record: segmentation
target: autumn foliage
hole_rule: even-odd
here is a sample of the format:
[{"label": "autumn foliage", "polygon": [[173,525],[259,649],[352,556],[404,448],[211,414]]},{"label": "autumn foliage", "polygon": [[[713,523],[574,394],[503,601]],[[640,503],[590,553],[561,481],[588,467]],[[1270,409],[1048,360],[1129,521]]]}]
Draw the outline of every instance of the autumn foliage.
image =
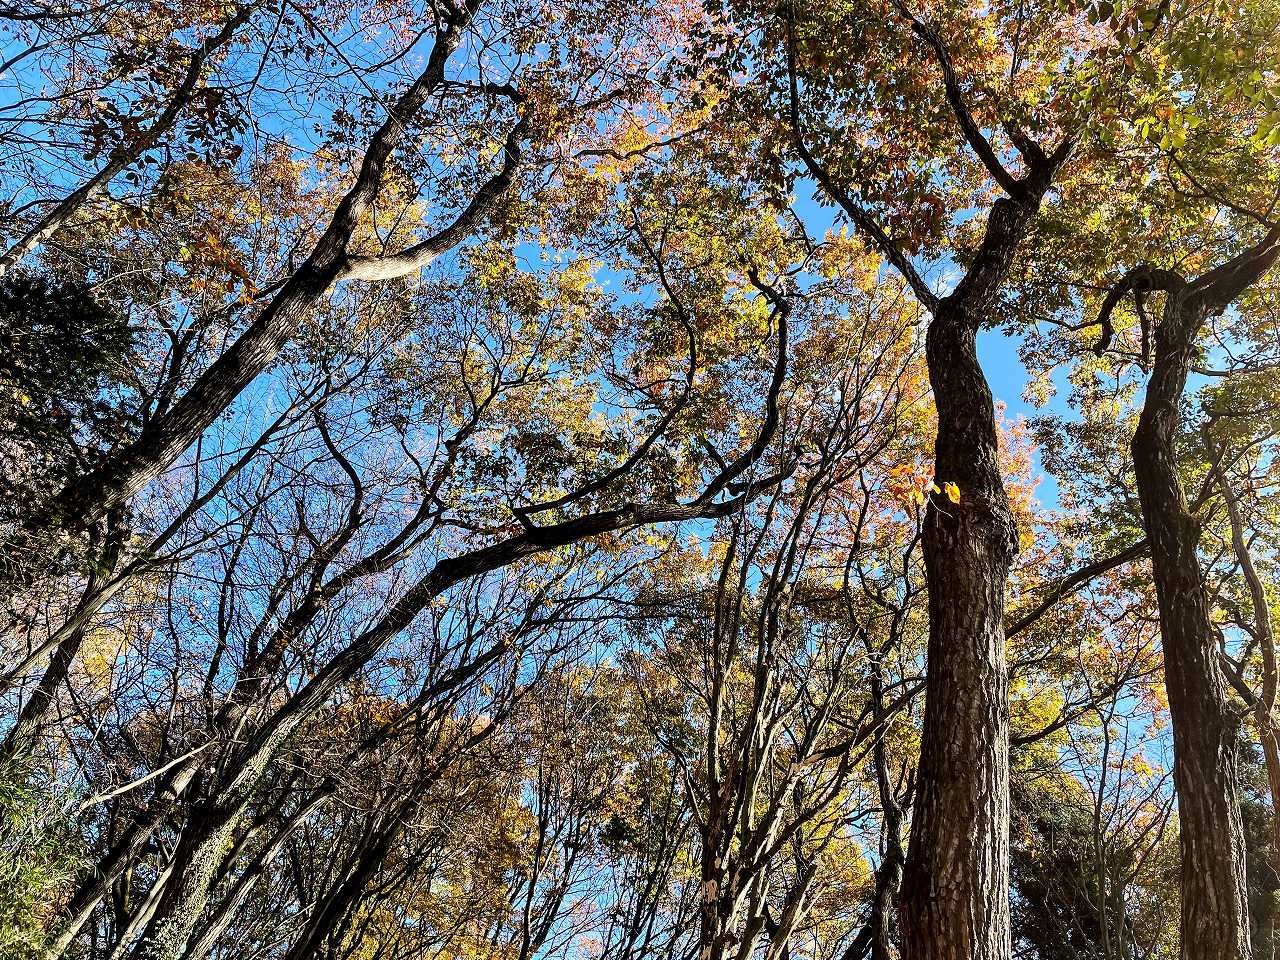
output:
[{"label": "autumn foliage", "polygon": [[1247,960],[1280,946],[1280,691],[1275,632],[1280,545],[1280,5],[1271,0],[757,2],[753,0],[376,0],[353,7],[308,0],[134,0],[102,6],[18,0],[0,11],[0,958],[406,960]]}]

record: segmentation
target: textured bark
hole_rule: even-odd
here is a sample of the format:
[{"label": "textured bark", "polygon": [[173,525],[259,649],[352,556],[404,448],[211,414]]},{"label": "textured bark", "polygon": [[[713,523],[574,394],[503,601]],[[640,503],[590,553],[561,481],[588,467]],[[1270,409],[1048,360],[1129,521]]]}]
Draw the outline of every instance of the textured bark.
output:
[{"label": "textured bark", "polygon": [[[1154,356],[1144,404],[1131,445],[1136,484],[1150,548],[1160,618],[1167,693],[1174,736],[1174,779],[1179,805],[1181,860],[1181,956],[1186,960],[1246,960],[1251,956],[1243,831],[1238,803],[1237,752],[1239,720],[1229,704],[1198,553],[1200,528],[1188,506],[1176,463],[1181,403],[1198,338],[1206,319],[1225,310],[1280,259],[1280,228],[1274,226],[1260,242],[1189,282],[1175,272],[1146,264],[1134,267],[1104,297],[1099,318],[1103,336],[1095,349],[1100,354],[1109,347],[1114,331],[1110,315],[1123,297],[1132,292],[1140,307],[1144,295],[1156,289],[1166,294],[1161,317],[1154,331]],[[1140,310],[1145,344],[1151,336],[1145,311]]]},{"label": "textured bark", "polygon": [[926,357],[939,418],[934,469],[938,484],[955,483],[961,492],[958,505],[935,495],[928,506],[923,539],[930,623],[926,704],[919,773],[901,907],[903,950],[906,960],[1006,960],[1010,956],[1008,839],[1009,821],[1008,730],[1008,679],[1003,621],[1005,582],[1016,547],[1016,530],[1000,474],[993,399],[977,358],[976,337],[982,319],[990,313],[1014,254],[1043,195],[1047,177],[1020,200],[1001,199],[992,206],[981,248],[956,291],[936,304],[926,340]]},{"label": "textured bark", "polygon": [[1174,737],[1174,780],[1178,795],[1181,857],[1181,956],[1186,960],[1244,960],[1250,956],[1244,837],[1239,807],[1237,766],[1238,720],[1227,700],[1198,552],[1200,527],[1188,508],[1176,464],[1179,409],[1203,308],[1173,292],[1155,333],[1154,366],[1132,448],[1136,482],[1151,550],[1153,574],[1159,609],[1167,690]]},{"label": "textured bark", "polygon": [[1005,583],[1018,538],[999,469],[993,398],[977,358],[976,339],[981,323],[992,315],[1015,254],[1055,175],[1071,154],[1075,140],[1069,136],[1049,153],[1013,124],[1004,127],[1028,171],[1019,179],[1011,174],[973,116],[943,40],[931,24],[917,17],[902,0],[892,4],[932,52],[940,67],[947,99],[966,142],[1005,194],[991,206],[982,241],[959,284],[949,296],[938,298],[906,255],[858,199],[835,180],[806,146],[800,117],[794,34],[789,32],[788,67],[791,124],[798,152],[812,176],[903,277],[932,317],[926,339],[926,358],[938,416],[934,474],[938,484],[956,483],[961,502],[933,496],[928,507],[923,538],[930,616],[926,705],[915,805],[900,908],[903,955],[909,960],[1009,960],[1011,949],[1009,902],[1008,683],[1003,617]]},{"label": "textured bark", "polygon": [[928,331],[927,358],[939,413],[935,474],[940,482],[955,482],[961,491],[961,503],[930,503],[923,538],[928,589],[929,630],[927,691],[918,788],[902,895],[903,954],[910,960],[1006,960],[1010,953],[1008,881],[1008,682],[1003,625],[1004,587],[1015,544],[1015,530],[999,473],[993,401],[976,356],[976,327],[960,304],[945,300]]},{"label": "textured bark", "polygon": [[229,889],[225,891],[216,907],[184,951],[183,960],[202,960],[211,954],[219,939],[235,918],[237,912],[264,875],[278,853],[295,829],[336,791],[336,781],[328,781],[294,812],[276,832],[251,858]]},{"label": "textured bark", "polygon": [[179,960],[185,951],[190,937],[208,907],[215,880],[241,820],[240,815],[247,804],[247,797],[236,807],[236,816],[224,816],[224,804],[214,802],[191,812],[174,856],[172,880],[165,888],[155,912],[155,918],[132,956],[151,960]]}]

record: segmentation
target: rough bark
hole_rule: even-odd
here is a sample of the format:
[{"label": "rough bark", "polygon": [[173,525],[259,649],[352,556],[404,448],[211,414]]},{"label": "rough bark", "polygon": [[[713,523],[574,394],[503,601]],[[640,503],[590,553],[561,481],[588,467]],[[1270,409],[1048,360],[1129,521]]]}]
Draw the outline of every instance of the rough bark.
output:
[{"label": "rough bark", "polygon": [[1071,150],[1068,141],[1049,159],[1041,154],[1014,199],[1002,198],[992,205],[981,246],[953,293],[935,303],[926,341],[926,356],[938,417],[934,472],[938,486],[954,482],[960,493],[959,504],[935,494],[928,505],[923,538],[930,624],[925,718],[912,828],[903,884],[901,914],[904,957],[911,960],[1006,960],[1010,956],[1009,871],[1008,673],[1003,622],[1005,582],[1017,545],[1017,533],[1001,477],[993,398],[977,357],[976,332],[994,310],[1013,258],[1055,172]]},{"label": "rough bark", "polygon": [[[1000,474],[993,399],[976,356],[977,312],[957,292],[940,303],[927,335],[926,354],[939,417],[935,471],[939,483],[956,482],[961,503],[933,500],[928,507],[923,542],[928,588],[929,633],[926,702],[917,793],[902,892],[903,955],[911,960],[1006,960],[1010,956],[1008,849],[1008,680],[1003,623],[1005,581],[1015,548],[1016,533]],[[998,204],[991,221],[1003,215]]]},{"label": "rough bark", "polygon": [[1174,779],[1179,805],[1181,861],[1181,956],[1186,960],[1246,960],[1251,956],[1243,831],[1238,800],[1237,755],[1239,719],[1228,701],[1199,555],[1199,524],[1189,508],[1178,471],[1177,446],[1181,425],[1180,406],[1200,333],[1208,317],[1221,313],[1269,270],[1280,256],[1280,226],[1272,228],[1258,243],[1189,282],[1174,272],[1144,264],[1129,271],[1104,297],[1099,318],[1103,336],[1095,349],[1100,354],[1109,347],[1114,331],[1110,315],[1123,297],[1131,292],[1138,301],[1153,289],[1165,292],[1160,321],[1152,332],[1142,310],[1144,344],[1154,339],[1151,376],[1131,448],[1136,484],[1151,554],[1161,628],[1166,687],[1174,736]]},{"label": "rough bark", "polygon": [[1200,527],[1188,506],[1177,468],[1176,447],[1180,422],[1179,407],[1192,357],[1195,335],[1202,323],[1199,306],[1174,292],[1156,330],[1154,364],[1143,409],[1131,444],[1136,483],[1151,551],[1153,575],[1159,609],[1167,692],[1174,737],[1174,778],[1179,804],[1181,863],[1181,956],[1186,960],[1246,960],[1250,955],[1244,837],[1238,798],[1238,720],[1228,701],[1198,553]]},{"label": "rough bark", "polygon": [[948,103],[967,144],[1005,195],[991,206],[982,242],[954,292],[940,299],[924,281],[908,257],[856,197],[837,182],[806,146],[800,117],[794,36],[788,35],[790,120],[798,152],[812,176],[903,277],[932,317],[926,340],[926,358],[938,416],[934,472],[937,484],[955,483],[961,492],[958,505],[935,495],[928,505],[923,540],[930,617],[925,716],[915,805],[900,907],[903,954],[909,960],[1009,960],[1011,949],[1009,902],[1008,683],[1003,616],[1005,581],[1018,541],[999,468],[993,398],[977,357],[976,332],[993,314],[1015,253],[1057,172],[1070,156],[1075,141],[1069,136],[1049,153],[1015,125],[1005,127],[1028,172],[1018,179],[1008,170],[971,112],[945,43],[932,24],[915,15],[904,1],[892,3],[939,64]]}]

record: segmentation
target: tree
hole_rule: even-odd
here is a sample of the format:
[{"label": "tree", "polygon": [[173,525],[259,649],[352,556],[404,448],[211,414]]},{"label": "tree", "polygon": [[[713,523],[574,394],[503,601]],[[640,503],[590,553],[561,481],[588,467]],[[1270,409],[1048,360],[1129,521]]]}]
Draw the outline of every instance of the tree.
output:
[{"label": "tree", "polygon": [[[284,4],[8,7],[0,84],[0,305],[13,320],[1,388],[16,425],[2,442],[23,456],[6,513],[0,751],[13,773],[15,936],[50,960],[193,960],[197,957],[792,960],[1232,956],[1266,943],[1267,864],[1250,857],[1280,795],[1274,630],[1276,369],[1273,78],[1242,49],[1275,46],[1270,6],[1075,4],[768,5],[579,0],[569,5],[382,1],[356,9],[292,0]],[[997,405],[978,351],[1019,338],[1046,415],[1026,423]],[[1254,733],[1267,771],[1243,806],[1232,759]]]},{"label": "tree", "polygon": [[133,337],[127,320],[109,305],[99,302],[85,283],[73,281],[58,283],[37,274],[19,273],[6,276],[0,291],[0,414],[5,424],[0,440],[10,465],[0,487],[5,512],[0,521],[11,525],[74,475],[83,472],[130,438],[134,426],[119,394],[128,391]]}]

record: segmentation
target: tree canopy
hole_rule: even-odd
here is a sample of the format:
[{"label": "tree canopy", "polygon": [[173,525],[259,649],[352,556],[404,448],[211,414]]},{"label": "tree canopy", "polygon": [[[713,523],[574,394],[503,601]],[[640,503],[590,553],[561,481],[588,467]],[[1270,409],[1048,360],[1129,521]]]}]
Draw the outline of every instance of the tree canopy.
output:
[{"label": "tree canopy", "polygon": [[1271,0],[756,2],[752,0],[374,0],[354,8],[309,0],[89,4],[20,0],[0,10],[0,957],[52,960],[410,960],[1249,960],[1280,946],[1280,675],[1274,626],[1280,600],[1280,5]]}]

